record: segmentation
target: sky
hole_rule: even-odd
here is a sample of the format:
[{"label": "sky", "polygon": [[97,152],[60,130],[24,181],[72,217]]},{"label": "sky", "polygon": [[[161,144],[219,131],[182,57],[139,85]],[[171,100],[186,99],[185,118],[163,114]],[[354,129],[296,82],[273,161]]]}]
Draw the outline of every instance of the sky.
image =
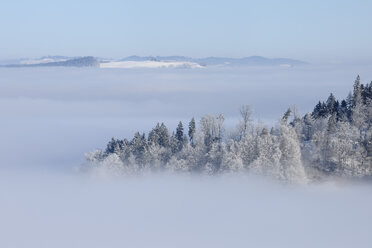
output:
[{"label": "sky", "polygon": [[218,56],[240,57],[256,55],[268,57],[287,57],[309,61],[343,62],[348,61],[370,61],[372,56],[372,33],[370,33],[372,1],[315,0],[311,1],[272,0],[250,1],[245,0],[211,1],[190,0],[186,1],[163,0],[153,1],[142,0],[130,1],[109,0],[103,1],[78,1],[74,0],[52,1],[35,0],[31,1],[1,1],[0,12],[0,27],[1,33],[0,48],[1,52],[0,60],[23,57],[37,57],[49,55],[83,56],[87,55],[116,58],[134,55],[182,55],[195,57]]}]

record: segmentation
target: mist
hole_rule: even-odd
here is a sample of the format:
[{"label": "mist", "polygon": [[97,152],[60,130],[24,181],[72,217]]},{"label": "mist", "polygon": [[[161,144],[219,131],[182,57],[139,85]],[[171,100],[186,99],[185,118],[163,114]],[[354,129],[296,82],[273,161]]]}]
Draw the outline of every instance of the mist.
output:
[{"label": "mist", "polygon": [[206,114],[225,114],[227,127],[235,126],[239,118],[239,107],[244,104],[249,104],[254,110],[255,120],[263,123],[274,124],[283,114],[290,105],[296,104],[302,114],[310,111],[319,100],[325,100],[332,91],[337,98],[344,98],[351,89],[356,76],[360,74],[362,80],[367,82],[372,79],[371,66],[344,66],[340,65],[310,66],[288,68],[270,67],[259,67],[186,69],[110,69],[86,68],[0,68],[0,111],[2,115],[0,147],[0,154],[3,161],[1,167],[49,167],[69,170],[80,165],[84,159],[83,154],[98,148],[103,148],[110,137],[131,138],[136,131],[147,132],[159,122],[163,122],[173,130],[181,119],[185,124],[193,117],[199,119]]},{"label": "mist", "polygon": [[363,82],[372,79],[371,66],[345,66],[334,65],[285,68],[213,68],[186,70],[178,69],[109,69],[87,68],[0,68],[0,110],[1,114],[0,165],[0,247],[92,247],[310,247],[371,247],[372,213],[371,183],[335,180],[310,184],[295,184],[273,181],[268,178],[250,175],[198,176],[174,175],[152,175],[113,177],[109,175],[82,173],[79,169],[84,160],[84,153],[103,147],[111,137],[132,138],[134,131],[147,132],[158,122],[163,122],[173,130],[180,121],[188,122],[193,116],[197,119],[208,113],[225,115],[227,127],[232,127],[238,122],[239,114],[238,108],[243,104],[250,104],[255,110],[255,120],[270,124],[275,123],[290,105],[296,104],[303,114],[311,110],[318,100],[325,100],[331,91],[339,98],[344,98],[351,89],[355,78],[359,73]]},{"label": "mist", "polygon": [[9,172],[0,174],[0,197],[1,206],[0,217],[1,247],[62,247],[172,247],[356,247],[369,247],[372,241],[370,231],[372,227],[371,200],[372,187],[368,184],[343,182],[309,185],[287,185],[257,177],[243,176],[202,177],[159,175],[123,178],[91,177],[78,174],[27,172]]}]

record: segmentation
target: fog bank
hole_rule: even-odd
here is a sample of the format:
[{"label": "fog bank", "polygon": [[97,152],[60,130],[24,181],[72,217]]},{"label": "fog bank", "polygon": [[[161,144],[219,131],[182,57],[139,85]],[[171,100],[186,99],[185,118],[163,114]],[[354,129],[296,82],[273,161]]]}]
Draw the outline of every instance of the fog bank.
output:
[{"label": "fog bank", "polygon": [[0,174],[1,234],[0,246],[9,248],[80,247],[206,247],[370,247],[372,240],[370,233],[372,226],[372,201],[371,197],[372,189],[370,185],[335,182],[324,184],[302,186],[285,185],[258,178],[242,176],[204,177],[159,176],[113,179],[99,177],[91,178],[86,176],[49,172],[22,172],[2,170]]},{"label": "fog bank", "polygon": [[226,118],[226,126],[237,124],[239,116],[238,108],[244,104],[250,104],[255,111],[256,120],[272,123],[279,119],[287,108],[292,104],[297,104],[302,113],[312,110],[318,100],[325,100],[331,91],[339,98],[344,98],[350,90],[357,74],[361,75],[362,82],[367,82],[372,79],[371,66],[314,66],[310,66],[287,68],[268,67],[210,68],[186,70],[178,69],[110,69],[88,68],[0,68],[0,110],[2,117],[0,124],[1,136],[0,143],[1,167],[12,167],[16,166],[27,167],[33,166],[60,167],[68,165],[67,170],[80,165],[84,158],[82,154],[104,146],[111,137],[122,138],[131,138],[136,131],[147,132],[159,122],[164,122],[169,128],[174,129],[180,120],[186,123],[194,116],[197,120],[205,114],[224,114]]}]

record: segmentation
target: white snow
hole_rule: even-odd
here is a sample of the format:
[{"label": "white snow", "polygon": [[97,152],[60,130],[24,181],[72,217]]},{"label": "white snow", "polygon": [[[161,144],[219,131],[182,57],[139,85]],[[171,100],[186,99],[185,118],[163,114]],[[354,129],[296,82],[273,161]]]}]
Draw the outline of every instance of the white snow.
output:
[{"label": "white snow", "polygon": [[285,68],[289,68],[293,66],[289,64],[288,64],[281,64],[278,66]]},{"label": "white snow", "polygon": [[168,61],[119,61],[110,61],[112,62],[108,62],[100,63],[100,68],[124,68],[128,69],[133,68],[202,68],[204,67],[198,64],[199,63],[190,62]]},{"label": "white snow", "polygon": [[44,58],[42,59],[29,59],[20,61],[20,64],[28,65],[35,64],[39,64],[55,62],[60,62],[68,60],[66,59],[58,59],[48,58]]}]

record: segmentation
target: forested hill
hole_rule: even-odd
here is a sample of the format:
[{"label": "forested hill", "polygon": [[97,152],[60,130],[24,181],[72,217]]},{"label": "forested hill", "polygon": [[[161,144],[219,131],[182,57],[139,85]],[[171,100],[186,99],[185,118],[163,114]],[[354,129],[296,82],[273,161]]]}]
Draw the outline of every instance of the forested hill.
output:
[{"label": "forested hill", "polygon": [[60,61],[42,63],[18,64],[1,65],[0,67],[13,67],[17,68],[24,67],[99,67],[99,61],[95,58],[91,56],[87,56],[85,57],[81,57],[68,59]]},{"label": "forested hill", "polygon": [[303,132],[300,140],[304,147],[303,150],[304,160],[309,161],[323,170],[333,173],[339,173],[353,175],[368,175],[371,173],[372,157],[372,83],[364,85],[360,83],[359,75],[354,82],[353,91],[349,93],[346,99],[339,101],[331,93],[326,102],[318,102],[311,114],[306,114],[302,121],[297,124],[296,119],[292,125],[296,128],[303,125],[307,131]]},{"label": "forested hill", "polygon": [[264,126],[253,122],[251,107],[247,105],[240,108],[241,119],[233,130],[224,130],[224,115],[213,116],[205,115],[197,123],[193,117],[186,127],[180,121],[175,132],[170,132],[164,123],[158,124],[147,134],[137,132],[131,140],[125,139],[112,139],[104,151],[98,150],[86,155],[87,161],[83,166],[84,170],[94,171],[107,170],[116,174],[140,173],[146,171],[160,171],[164,170],[191,173],[219,174],[229,172],[248,172],[268,175],[278,179],[294,181],[305,181],[326,176],[364,177],[372,175],[372,84],[361,84],[359,75],[355,81],[353,90],[345,100],[338,101],[332,93],[326,102],[319,102],[312,113],[308,113],[304,116],[300,116],[295,108],[288,109],[278,124],[272,127]]}]

